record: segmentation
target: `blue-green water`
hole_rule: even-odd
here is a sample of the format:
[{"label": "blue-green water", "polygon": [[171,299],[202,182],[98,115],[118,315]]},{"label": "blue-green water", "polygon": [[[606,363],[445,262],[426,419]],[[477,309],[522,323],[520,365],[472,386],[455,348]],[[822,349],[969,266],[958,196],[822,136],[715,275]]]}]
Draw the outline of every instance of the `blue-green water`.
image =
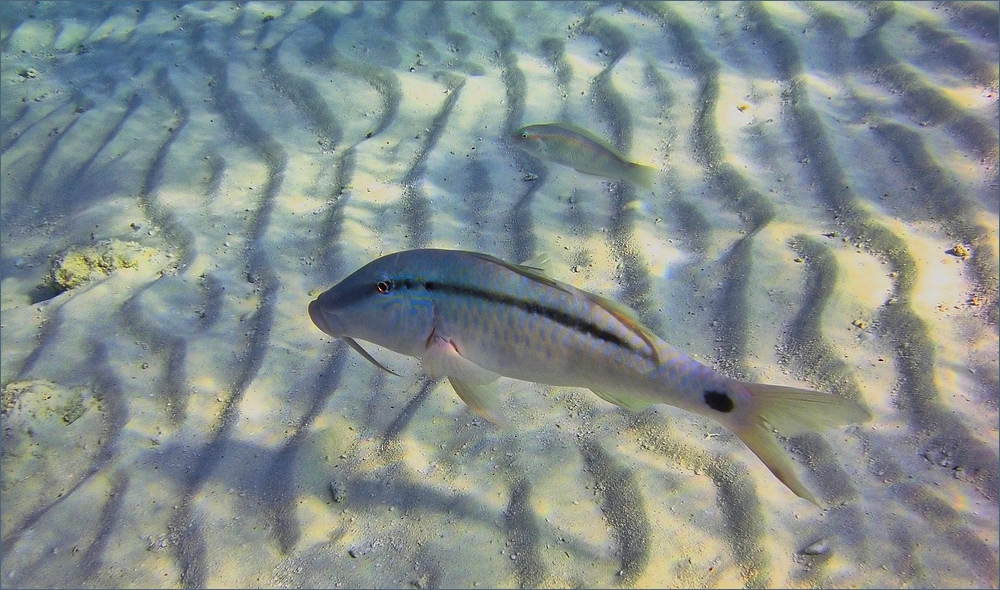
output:
[{"label": "blue-green water", "polygon": [[[998,585],[998,133],[998,12],[996,3],[708,3],[5,3],[0,4],[0,257],[3,412],[0,580],[7,586],[641,586],[976,586]],[[311,325],[305,306],[320,292],[382,253],[417,247],[463,248],[518,262],[546,251],[557,278],[627,304],[662,338],[730,377],[818,389],[857,400],[875,416],[870,423],[784,441],[804,482],[828,508],[822,510],[790,494],[732,434],[713,422],[664,406],[633,415],[583,391],[500,380],[508,430],[478,420],[445,383],[426,379],[415,361],[372,346],[372,354],[403,377],[386,375]],[[652,190],[588,175],[525,154],[506,140],[521,125],[560,120],[593,130],[634,160],[659,168]]]}]

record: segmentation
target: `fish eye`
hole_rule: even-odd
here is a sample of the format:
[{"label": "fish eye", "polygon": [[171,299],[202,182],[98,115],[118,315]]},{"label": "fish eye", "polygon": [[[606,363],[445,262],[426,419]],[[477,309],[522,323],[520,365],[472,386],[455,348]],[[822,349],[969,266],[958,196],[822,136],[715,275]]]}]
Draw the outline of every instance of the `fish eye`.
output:
[{"label": "fish eye", "polygon": [[392,289],[393,285],[390,280],[384,280],[376,283],[375,287],[378,292],[382,294],[388,294]]},{"label": "fish eye", "polygon": [[527,139],[529,138],[529,134],[527,132],[523,132],[521,135],[521,136],[523,139]]}]

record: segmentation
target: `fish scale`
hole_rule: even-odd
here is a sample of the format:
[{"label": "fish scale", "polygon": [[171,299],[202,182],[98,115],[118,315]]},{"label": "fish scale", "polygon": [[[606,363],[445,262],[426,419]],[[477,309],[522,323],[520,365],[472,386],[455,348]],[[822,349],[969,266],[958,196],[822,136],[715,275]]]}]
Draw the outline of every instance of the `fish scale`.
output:
[{"label": "fish scale", "polygon": [[870,419],[867,410],[851,400],[800,388],[743,382],[721,375],[665,342],[640,323],[634,312],[613,301],[550,278],[541,259],[515,265],[485,254],[458,250],[420,249],[385,255],[358,270],[308,304],[311,319],[324,332],[345,341],[372,363],[389,372],[354,340],[364,340],[419,359],[429,376],[446,376],[458,395],[479,415],[502,426],[507,423],[494,390],[487,386],[501,376],[551,385],[587,387],[604,400],[636,412],[655,404],[669,404],[714,419],[734,432],[788,488],[801,497],[820,504],[800,480],[773,433],[776,428],[788,437]]},{"label": "fish scale", "polygon": [[[534,282],[512,271],[500,271],[486,289],[473,285],[470,277],[459,277],[446,283],[462,289],[432,289],[443,331],[451,335],[458,351],[469,359],[482,359],[480,365],[500,374],[539,381],[539,372],[553,368],[552,361],[561,357],[560,369],[583,355],[607,359],[613,364],[619,364],[626,356],[640,352],[646,344],[625,326],[595,305],[586,306],[582,298],[564,290]],[[555,373],[543,382],[555,385],[582,385],[593,379],[593,375],[567,375],[558,371],[549,371]],[[505,338],[491,337],[496,325],[510,326]],[[475,317],[475,321],[458,321],[451,323],[448,318],[464,318]],[[534,362],[537,356],[547,357],[545,363]],[[582,329],[582,325],[591,326],[590,330]],[[594,333],[605,334],[603,339]],[[544,337],[547,330],[552,337]],[[561,321],[552,318],[557,315]]]}]

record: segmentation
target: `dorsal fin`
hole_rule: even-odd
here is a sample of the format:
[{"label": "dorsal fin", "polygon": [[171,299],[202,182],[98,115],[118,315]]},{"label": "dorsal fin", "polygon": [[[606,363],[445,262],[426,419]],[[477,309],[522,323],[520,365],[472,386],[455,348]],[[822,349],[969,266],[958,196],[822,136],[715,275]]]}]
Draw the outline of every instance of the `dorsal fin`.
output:
[{"label": "dorsal fin", "polygon": [[[546,285],[568,293],[570,292],[565,285],[541,272],[538,268],[510,263],[490,255],[472,252],[471,254],[482,259],[502,266],[513,272],[539,282]],[[536,260],[542,256],[548,257],[544,255],[538,255],[527,261],[536,264],[541,264]]]},{"label": "dorsal fin", "polygon": [[547,277],[551,277],[551,258],[545,253],[540,253],[521,263],[520,266],[529,270],[540,274]]}]

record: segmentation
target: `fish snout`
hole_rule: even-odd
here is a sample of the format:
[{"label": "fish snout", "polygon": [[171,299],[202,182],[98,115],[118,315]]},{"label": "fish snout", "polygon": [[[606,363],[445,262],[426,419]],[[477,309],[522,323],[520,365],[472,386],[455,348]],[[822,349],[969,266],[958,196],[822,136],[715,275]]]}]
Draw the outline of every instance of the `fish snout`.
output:
[{"label": "fish snout", "polygon": [[328,316],[323,313],[322,307],[318,300],[312,300],[308,306],[308,313],[313,322],[320,330],[329,335],[335,337],[341,337],[343,334],[343,328],[340,321],[334,316]]}]

